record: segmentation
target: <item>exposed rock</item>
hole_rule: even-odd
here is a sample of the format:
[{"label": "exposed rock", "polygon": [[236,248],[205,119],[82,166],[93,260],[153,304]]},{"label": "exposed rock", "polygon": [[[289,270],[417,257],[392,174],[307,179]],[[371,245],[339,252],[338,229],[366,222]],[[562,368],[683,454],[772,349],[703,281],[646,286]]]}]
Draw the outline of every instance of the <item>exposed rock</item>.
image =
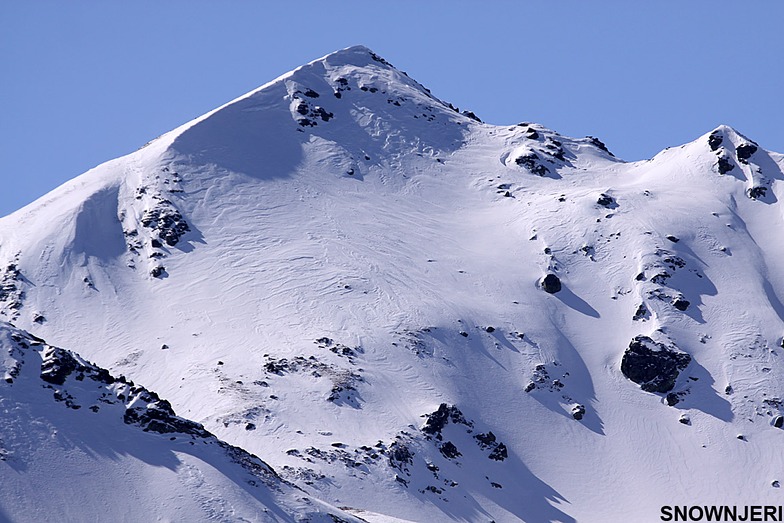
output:
[{"label": "exposed rock", "polygon": [[560,291],[562,287],[560,280],[556,275],[550,273],[545,276],[541,281],[541,286],[544,291],[548,293],[552,294],[556,293]]},{"label": "exposed rock", "polygon": [[635,321],[643,320],[648,316],[649,312],[645,304],[641,303],[638,307],[632,319]]},{"label": "exposed rock", "polygon": [[468,426],[472,426],[471,422],[467,421],[461,411],[455,406],[442,403],[436,411],[428,415],[424,427],[421,429],[424,434],[433,435],[440,439],[440,434],[443,429],[450,420],[454,423]]},{"label": "exposed rock", "polygon": [[489,454],[488,458],[497,461],[502,461],[508,458],[508,454],[507,447],[502,443],[498,443],[494,450]]},{"label": "exposed rock", "polygon": [[752,199],[759,199],[765,196],[767,191],[767,187],[761,186],[750,187],[746,192],[748,197]]},{"label": "exposed rock", "polygon": [[717,168],[719,173],[723,175],[733,170],[735,165],[728,159],[724,157],[719,157],[717,163]]},{"label": "exposed rock", "polygon": [[162,203],[154,208],[145,210],[141,219],[141,224],[156,233],[168,246],[175,246],[184,234],[190,231],[190,227],[184,219],[180,212],[167,202],[160,202]]},{"label": "exposed rock", "polygon": [[617,205],[616,201],[613,197],[607,194],[602,193],[597,200],[597,204],[606,207],[610,208]]},{"label": "exposed rock", "polygon": [[676,236],[672,235],[667,235],[666,238],[670,241],[674,243],[678,243],[680,240]]},{"label": "exposed rock", "polygon": [[689,308],[690,302],[686,300],[682,297],[677,297],[673,300],[672,304],[675,308],[681,311],[685,311]]},{"label": "exposed rock", "polygon": [[534,151],[514,159],[516,164],[529,170],[530,172],[539,176],[545,176],[550,172],[548,168],[542,164],[538,155]]},{"label": "exposed rock", "polygon": [[481,433],[474,436],[482,448],[490,447],[496,445],[496,437],[491,430],[490,432],[486,433]]},{"label": "exposed rock", "polygon": [[176,416],[167,401],[160,401],[150,405],[139,407],[128,407],[125,413],[123,419],[126,424],[138,425],[144,432],[154,432],[163,434],[174,433],[180,433],[187,434],[202,438],[207,438],[212,435],[205,430],[203,426],[192,421]]},{"label": "exposed rock", "polygon": [[460,113],[470,119],[471,119],[480,123],[482,123],[482,120],[473,112],[469,110],[464,110]]},{"label": "exposed rock", "polygon": [[681,370],[685,369],[691,361],[691,357],[687,354],[678,350],[653,341],[650,337],[639,335],[632,339],[622,358],[621,371],[630,380],[640,385],[642,389],[648,392],[656,392],[663,393],[671,391]]},{"label": "exposed rock", "polygon": [[747,164],[750,157],[756,152],[758,148],[756,144],[750,143],[744,143],[736,148],[736,155],[738,160],[742,163]]},{"label": "exposed rock", "polygon": [[581,420],[586,412],[586,410],[584,406],[580,404],[574,406],[571,410],[572,417],[576,420]]},{"label": "exposed rock", "polygon": [[609,150],[603,142],[599,139],[595,137],[591,136],[587,136],[586,138],[590,141],[591,144],[610,155],[610,156],[614,157],[614,154],[609,151]]},{"label": "exposed rock", "polygon": [[457,448],[452,442],[448,441],[440,445],[439,449],[441,453],[445,458],[450,459],[454,459],[462,455]]},{"label": "exposed rock", "polygon": [[691,421],[689,416],[685,414],[682,414],[679,419],[678,421],[683,424],[687,425],[691,425]]},{"label": "exposed rock", "polygon": [[395,441],[389,446],[388,455],[389,462],[392,467],[402,472],[408,472],[408,465],[413,464],[413,454],[407,446],[399,441]]},{"label": "exposed rock", "polygon": [[781,428],[784,427],[784,416],[780,415],[776,415],[778,416],[775,416],[772,422],[772,425],[777,428]]},{"label": "exposed rock", "polygon": [[68,351],[61,349],[52,347],[48,347],[42,352],[41,379],[49,383],[56,385],[63,385],[67,377],[78,369],[84,369],[83,365],[76,360]]},{"label": "exposed rock", "polygon": [[709,135],[708,139],[708,143],[711,151],[715,151],[719,148],[723,141],[723,135],[720,131],[716,130]]}]

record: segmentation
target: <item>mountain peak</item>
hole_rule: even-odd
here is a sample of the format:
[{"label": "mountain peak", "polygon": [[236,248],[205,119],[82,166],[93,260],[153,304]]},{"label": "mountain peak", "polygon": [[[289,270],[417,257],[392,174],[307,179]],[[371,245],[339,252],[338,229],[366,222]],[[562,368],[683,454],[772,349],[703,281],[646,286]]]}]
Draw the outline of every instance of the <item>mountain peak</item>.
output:
[{"label": "mountain peak", "polygon": [[354,45],[330,53],[319,59],[313,62],[325,61],[335,65],[341,63],[360,66],[365,65],[374,61],[392,67],[388,62],[372,50],[364,45]]}]

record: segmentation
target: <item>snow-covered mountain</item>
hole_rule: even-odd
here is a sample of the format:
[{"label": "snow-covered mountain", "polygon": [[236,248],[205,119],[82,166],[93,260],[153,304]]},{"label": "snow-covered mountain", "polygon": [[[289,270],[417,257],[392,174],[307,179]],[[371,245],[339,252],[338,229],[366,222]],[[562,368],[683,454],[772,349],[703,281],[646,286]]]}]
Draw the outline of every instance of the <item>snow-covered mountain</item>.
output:
[{"label": "snow-covered mountain", "polygon": [[[107,414],[64,408],[32,373],[25,385],[0,385],[1,405],[29,405],[9,420],[46,419],[40,431],[26,421],[4,423],[0,435],[6,448],[34,433],[42,449],[18,475],[20,483],[37,481],[52,462],[61,473],[52,484],[83,484],[100,499],[115,499],[126,468],[168,494],[149,496],[138,486],[139,510],[168,515],[166,501],[184,491],[191,511],[202,507],[191,469],[216,471],[212,499],[249,511],[275,507],[296,513],[295,501],[339,518],[351,513],[368,521],[640,521],[658,518],[662,504],[781,504],[783,479],[784,351],[784,241],[780,241],[784,160],[726,125],[644,162],[623,163],[598,138],[569,138],[536,124],[492,126],[435,98],[429,91],[365,47],[352,47],[314,61],[150,142],[140,150],[89,171],[0,222],[0,308],[6,321],[157,392],[177,413],[210,431],[202,454],[184,452],[185,443],[145,433],[116,415],[132,403],[115,384],[96,384],[117,403]],[[238,490],[240,470],[220,449],[256,454],[272,467],[284,494]],[[0,512],[47,504],[38,493],[0,488]],[[50,432],[77,426],[69,437],[73,455]],[[153,436],[158,457],[136,456]],[[71,497],[50,502],[63,510],[82,505]],[[34,339],[10,326],[6,336]],[[137,408],[156,408],[152,395]]]}]

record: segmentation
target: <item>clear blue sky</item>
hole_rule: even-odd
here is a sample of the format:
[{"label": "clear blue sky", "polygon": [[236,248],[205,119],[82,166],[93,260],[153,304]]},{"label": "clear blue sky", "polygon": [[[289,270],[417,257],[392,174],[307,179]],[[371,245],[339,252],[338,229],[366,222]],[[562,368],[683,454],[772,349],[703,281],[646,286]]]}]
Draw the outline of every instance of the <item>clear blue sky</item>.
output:
[{"label": "clear blue sky", "polygon": [[349,45],[364,44],[431,89],[436,96],[477,113],[486,122],[500,124],[535,121],[569,136],[597,135],[622,159],[646,159],[665,147],[690,141],[721,123],[730,124],[768,149],[784,152],[784,2],[676,1],[637,2],[619,1],[352,1],[159,1],[3,0],[0,15],[0,215],[7,214],[97,164],[132,151],[149,140],[305,62]]}]

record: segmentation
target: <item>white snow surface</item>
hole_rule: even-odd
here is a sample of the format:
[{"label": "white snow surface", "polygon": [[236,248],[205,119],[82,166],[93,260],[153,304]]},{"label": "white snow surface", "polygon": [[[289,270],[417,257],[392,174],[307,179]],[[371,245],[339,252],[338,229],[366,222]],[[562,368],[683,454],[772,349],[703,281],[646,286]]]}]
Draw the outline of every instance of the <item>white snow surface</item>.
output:
[{"label": "white snow surface", "polygon": [[[671,148],[644,162],[622,162],[589,138],[572,139],[535,124],[487,125],[458,112],[366,48],[357,45],[316,60],[149,143],[146,147],[87,172],[0,221],[0,318],[149,388],[222,440],[255,454],[312,497],[371,521],[658,521],[662,504],[782,504],[784,431],[773,424],[783,412],[784,243],[781,239],[784,156],[763,149],[730,127],[721,126],[688,144]],[[41,389],[0,385],[3,417],[0,440],[34,442],[25,468],[1,460],[0,519],[33,520],[34,510],[60,510],[60,521],[74,520],[87,503],[58,486],[68,484],[143,520],[238,520],[219,511],[230,505],[248,520],[262,519],[258,507],[294,502],[260,500],[207,457],[159,444],[148,450],[139,431],[40,399]],[[669,407],[664,393],[645,392],[620,371],[624,351],[638,334],[691,355],[671,391],[678,403]],[[442,403],[459,411],[435,434],[422,430]],[[539,282],[548,273],[558,275],[563,289],[552,295]],[[26,488],[50,478],[46,496]],[[489,459],[502,442],[506,458]],[[580,421],[571,414],[578,404],[586,410]],[[212,502],[220,515],[199,511]],[[447,441],[460,453],[448,457]],[[480,442],[491,431],[496,442]]]}]

